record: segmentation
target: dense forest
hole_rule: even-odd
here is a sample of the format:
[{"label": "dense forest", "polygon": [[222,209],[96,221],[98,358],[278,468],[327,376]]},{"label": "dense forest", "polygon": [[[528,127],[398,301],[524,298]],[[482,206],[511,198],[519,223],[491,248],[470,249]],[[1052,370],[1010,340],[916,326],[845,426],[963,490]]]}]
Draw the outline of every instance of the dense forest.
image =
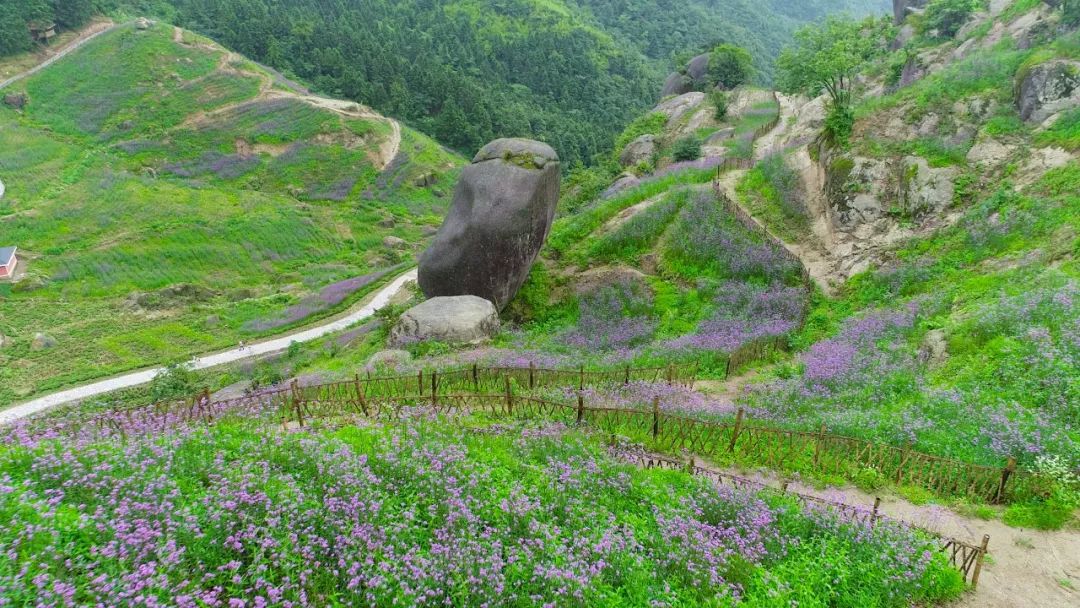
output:
[{"label": "dense forest", "polygon": [[794,3],[783,0],[193,0],[13,0],[0,0],[0,19],[12,24],[24,4],[62,5],[93,3],[99,10],[158,15],[213,38],[257,60],[311,82],[319,92],[361,101],[384,113],[402,118],[448,145],[467,152],[498,136],[530,136],[549,141],[568,164],[587,162],[609,146],[615,133],[656,99],[662,81],[678,57],[725,41],[747,48],[756,58],[759,81],[771,80],[773,60],[796,26],[830,11],[884,11],[886,0],[816,0]]}]

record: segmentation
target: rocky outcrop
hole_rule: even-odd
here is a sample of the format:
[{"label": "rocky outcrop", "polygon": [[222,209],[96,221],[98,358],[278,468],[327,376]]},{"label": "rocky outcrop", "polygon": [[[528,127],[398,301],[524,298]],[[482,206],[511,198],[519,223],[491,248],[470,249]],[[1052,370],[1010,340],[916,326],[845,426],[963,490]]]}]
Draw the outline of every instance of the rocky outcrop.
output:
[{"label": "rocky outcrop", "polygon": [[710,55],[706,53],[696,56],[689,61],[686,68],[686,74],[692,81],[695,87],[700,88],[704,88],[708,74],[710,59]]},{"label": "rocky outcrop", "polygon": [[703,91],[708,85],[708,71],[711,54],[705,53],[692,58],[682,70],[671,73],[665,81],[661,94],[661,98],[682,95],[695,91]]},{"label": "rocky outcrop", "polygon": [[968,162],[984,168],[990,168],[998,166],[1004,163],[1013,153],[1017,147],[1005,144],[993,139],[986,138],[978,141],[971,147],[966,157]]},{"label": "rocky outcrop", "polygon": [[907,177],[901,192],[902,202],[907,213],[914,217],[918,217],[931,213],[940,213],[952,205],[955,193],[955,181],[960,172],[956,167],[931,168],[925,158],[910,156],[904,158],[904,170]]},{"label": "rocky outcrop", "polygon": [[841,157],[832,161],[828,173],[828,195],[833,211],[831,215],[837,228],[852,229],[860,225],[872,223],[882,217],[895,196],[893,173],[888,163],[882,160],[862,157],[847,158]]},{"label": "rocky outcrop", "polygon": [[551,228],[560,191],[560,166],[556,152],[548,144],[524,139],[501,139],[489,143],[480,150],[471,164],[463,169],[448,215],[429,248],[422,255],[419,262],[419,286],[427,297],[470,295],[492,301],[500,310],[506,306],[523,284]]},{"label": "rocky outcrop", "polygon": [[405,312],[392,329],[390,333],[390,343],[397,346],[427,341],[436,341],[452,344],[474,344],[482,342],[496,335],[500,329],[499,313],[492,302],[475,296],[468,295],[452,297],[439,297],[433,298]]},{"label": "rocky outcrop", "polygon": [[1068,60],[1053,60],[1034,66],[1021,75],[1020,81],[1016,89],[1016,106],[1023,120],[1039,125],[1055,114],[1080,104],[1080,62]]},{"label": "rocky outcrop", "polygon": [[893,0],[894,19],[897,25],[902,25],[910,14],[921,12],[924,7],[928,4],[929,0]]},{"label": "rocky outcrop", "polygon": [[8,94],[3,97],[4,104],[13,109],[18,110],[23,110],[30,100],[27,95],[23,93],[18,93],[16,94]]},{"label": "rocky outcrop", "polygon": [[650,134],[646,134],[639,137],[627,144],[620,156],[620,162],[623,167],[632,167],[642,162],[650,160],[656,153],[658,149],[658,145],[657,136]]},{"label": "rocky outcrop", "polygon": [[601,195],[601,199],[608,199],[627,189],[632,188],[640,184],[641,180],[635,175],[631,173],[622,173]]},{"label": "rocky outcrop", "polygon": [[700,92],[691,92],[664,101],[653,108],[652,112],[666,115],[669,119],[667,125],[672,126],[688,113],[698,107],[705,99],[705,94]]},{"label": "rocky outcrop", "polygon": [[408,247],[408,243],[403,239],[399,237],[391,236],[386,236],[383,240],[383,247],[390,249],[402,249]]}]

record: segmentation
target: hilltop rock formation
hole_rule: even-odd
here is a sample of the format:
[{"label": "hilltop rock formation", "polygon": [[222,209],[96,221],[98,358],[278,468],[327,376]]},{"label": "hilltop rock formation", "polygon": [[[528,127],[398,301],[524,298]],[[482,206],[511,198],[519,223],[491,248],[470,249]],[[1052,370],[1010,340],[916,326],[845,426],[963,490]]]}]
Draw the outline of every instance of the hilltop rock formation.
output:
[{"label": "hilltop rock formation", "polygon": [[431,340],[454,344],[472,344],[481,342],[491,338],[499,332],[500,326],[498,311],[490,301],[475,296],[468,295],[452,297],[436,297],[420,304],[404,313],[390,332],[390,344],[395,345],[404,345]]},{"label": "hilltop rock formation", "polygon": [[462,172],[449,213],[430,246],[419,259],[419,286],[427,297],[471,295],[489,300],[500,310],[508,304],[524,282],[551,228],[559,196],[561,175],[558,156],[548,144],[524,139],[499,139],[484,146]]},{"label": "hilltop rock formation", "polygon": [[630,167],[651,159],[658,149],[657,140],[657,136],[650,134],[645,134],[627,144],[620,156],[620,162],[623,167]]},{"label": "hilltop rock formation", "polygon": [[1016,106],[1023,120],[1033,123],[1042,123],[1052,115],[1080,104],[1080,62],[1065,60],[1054,60],[1032,67],[1020,80],[1016,96]]},{"label": "hilltop rock formation", "polygon": [[679,72],[673,72],[667,78],[661,92],[661,98],[682,95],[693,90],[693,82],[688,75]]}]

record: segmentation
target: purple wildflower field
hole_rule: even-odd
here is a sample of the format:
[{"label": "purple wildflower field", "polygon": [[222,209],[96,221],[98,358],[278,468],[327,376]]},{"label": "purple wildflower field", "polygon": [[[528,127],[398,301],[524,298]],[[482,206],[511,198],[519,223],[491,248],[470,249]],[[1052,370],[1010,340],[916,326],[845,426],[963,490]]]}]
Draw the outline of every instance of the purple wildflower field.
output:
[{"label": "purple wildflower field", "polygon": [[272,317],[252,320],[244,324],[243,330],[250,332],[264,332],[294,324],[316,314],[337,306],[359,291],[382,279],[389,274],[396,271],[399,267],[395,267],[340,281],[323,287],[318,293],[303,299],[295,305],[290,306],[280,313]]},{"label": "purple wildflower field", "polygon": [[420,414],[389,426],[292,433],[240,422],[85,444],[46,440],[31,446],[8,443],[0,454],[0,514],[8,524],[0,532],[0,604],[44,606],[107,605],[247,608],[342,605],[475,606],[594,606],[598,605],[715,606],[780,597],[786,605],[829,593],[836,606],[862,606],[868,596],[885,606],[953,597],[964,585],[929,540],[895,523],[871,527],[774,496],[759,496],[668,471],[636,469],[609,455],[598,440],[557,425],[526,428],[508,424],[468,433],[439,418]]},{"label": "purple wildflower field", "polygon": [[965,338],[945,367],[933,368],[918,341],[923,321],[936,315],[935,304],[925,300],[911,302],[898,309],[874,311],[849,319],[834,337],[814,343],[802,354],[794,372],[755,389],[744,398],[754,416],[787,425],[812,429],[824,422],[830,430],[901,445],[914,445],[931,452],[995,465],[1012,456],[1025,464],[1050,454],[1080,465],[1080,438],[1076,405],[1080,392],[1075,368],[1080,355],[1080,309],[1075,281],[1033,290],[1021,295],[1004,295],[975,309],[969,319],[950,331]]}]

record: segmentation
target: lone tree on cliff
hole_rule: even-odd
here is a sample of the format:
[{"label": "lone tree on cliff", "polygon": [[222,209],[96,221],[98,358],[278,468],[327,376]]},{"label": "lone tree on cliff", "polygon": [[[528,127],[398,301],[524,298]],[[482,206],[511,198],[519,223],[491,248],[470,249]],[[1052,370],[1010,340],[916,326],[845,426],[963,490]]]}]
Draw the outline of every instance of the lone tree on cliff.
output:
[{"label": "lone tree on cliff", "polygon": [[892,27],[882,21],[870,20],[859,22],[844,18],[831,17],[822,24],[806,26],[796,32],[793,45],[784,49],[777,61],[781,88],[788,92],[800,92],[815,96],[824,91],[829,95],[829,114],[826,124],[826,138],[835,143],[844,144],[850,134],[854,119],[851,104],[851,81],[866,62],[885,50],[882,41],[890,39],[884,29]]}]

